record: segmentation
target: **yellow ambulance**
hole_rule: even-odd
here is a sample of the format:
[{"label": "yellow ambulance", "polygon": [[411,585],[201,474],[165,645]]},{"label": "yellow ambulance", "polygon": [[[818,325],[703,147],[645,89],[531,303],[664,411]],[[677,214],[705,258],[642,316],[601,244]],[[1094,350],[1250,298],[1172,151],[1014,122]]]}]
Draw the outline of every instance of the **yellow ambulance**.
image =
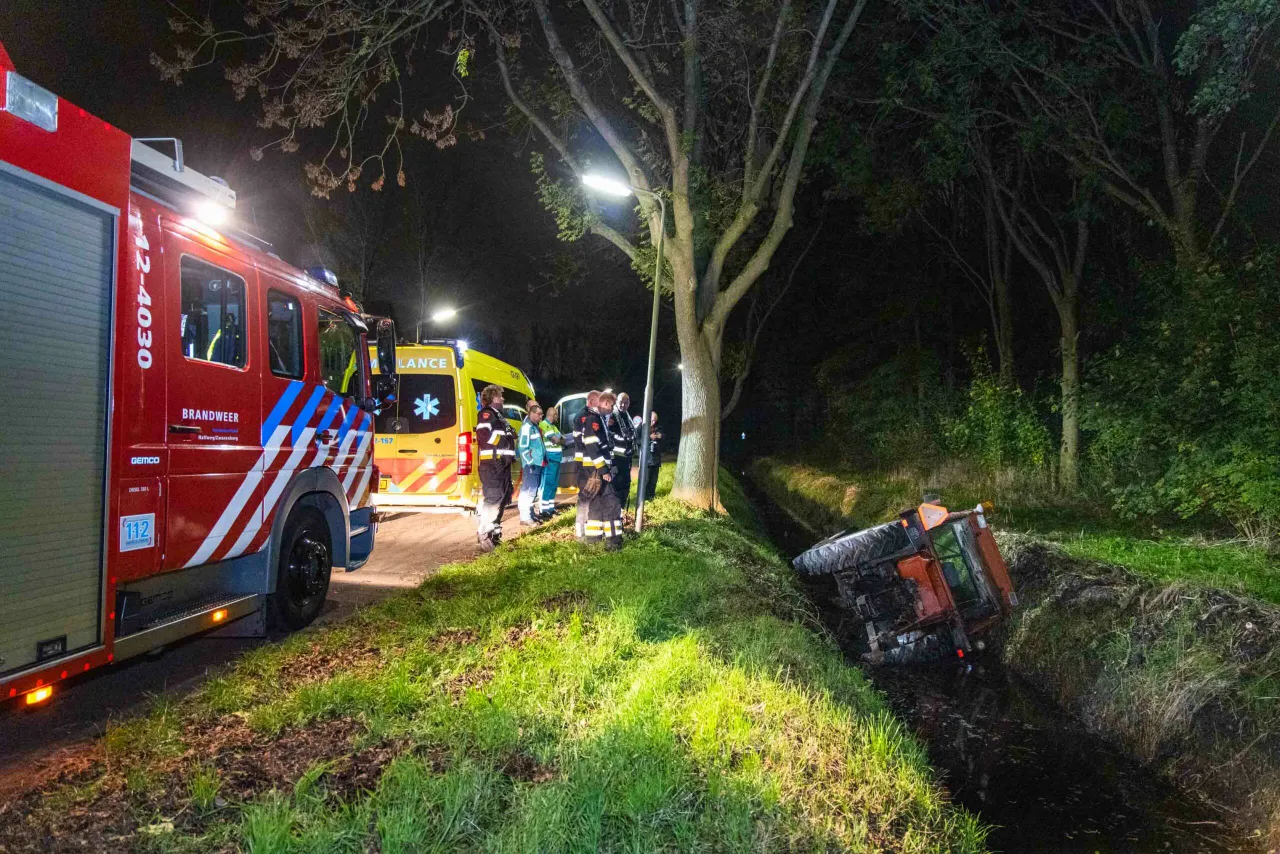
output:
[{"label": "yellow ambulance", "polygon": [[[431,339],[419,345],[397,346],[398,387],[395,400],[384,405],[376,419],[375,462],[381,475],[375,502],[380,510],[396,512],[412,511],[471,510],[478,505],[480,494],[475,438],[480,391],[490,383],[504,387],[504,411],[517,431],[529,400],[534,397],[534,389],[523,372],[512,365],[467,347],[464,341],[452,339]],[[519,468],[514,466],[513,477],[519,479]]]}]

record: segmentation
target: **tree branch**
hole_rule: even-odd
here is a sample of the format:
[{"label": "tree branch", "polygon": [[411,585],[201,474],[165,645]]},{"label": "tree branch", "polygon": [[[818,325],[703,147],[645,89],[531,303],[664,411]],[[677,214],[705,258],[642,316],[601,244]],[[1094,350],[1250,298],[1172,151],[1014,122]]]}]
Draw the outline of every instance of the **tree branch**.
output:
[{"label": "tree branch", "polygon": [[[679,156],[680,144],[680,135],[673,107],[662,95],[653,82],[640,66],[609,19],[604,13],[596,0],[582,0],[590,15],[635,82],[644,92],[661,116],[671,158],[673,162]],[[541,9],[545,8],[545,0],[535,0],[535,4]]]},{"label": "tree branch", "polygon": [[557,151],[563,161],[577,174],[581,175],[582,169],[570,150],[566,141],[553,131],[549,124],[539,116],[525,100],[516,92],[504,54],[504,48],[501,38],[493,24],[486,17],[485,21],[495,46],[495,55],[505,93],[511,102]]},{"label": "tree branch", "polygon": [[759,116],[769,87],[776,62],[777,53],[786,20],[790,13],[791,0],[783,0],[775,25],[767,56],[765,68],[752,101],[749,117],[744,158],[743,200],[745,204],[749,188],[752,184],[754,177]]},{"label": "tree branch", "polygon": [[[571,94],[628,173],[629,180],[635,186],[650,190],[650,181],[639,160],[609,120],[592,99],[571,56],[561,41],[548,7],[547,0],[532,0],[540,21],[550,51],[565,78]],[[647,207],[652,207],[652,203],[646,203]]]},{"label": "tree branch", "polygon": [[621,250],[633,261],[637,260],[638,254],[637,247],[625,238],[621,233],[597,218],[590,223],[590,232],[604,238]]},{"label": "tree branch", "polygon": [[[1236,198],[1245,178],[1259,159],[1280,122],[1280,111],[1277,111],[1268,125],[1261,139],[1242,170],[1240,166],[1240,154],[1237,155],[1236,164],[1230,189],[1223,203],[1223,209],[1209,239],[1210,246],[1216,240],[1234,208]],[[1243,152],[1245,136],[1242,132],[1240,152]]]},{"label": "tree branch", "polygon": [[716,328],[722,328],[730,312],[764,271],[786,232],[791,226],[795,193],[802,175],[808,148],[817,120],[817,113],[831,72],[859,20],[867,0],[857,0],[850,12],[841,30],[828,51],[821,68],[816,75],[805,74],[810,82],[802,84],[808,92],[801,124],[796,134],[788,159],[787,170],[779,196],[779,201],[769,231],[749,260],[726,289],[718,293],[707,320]]}]

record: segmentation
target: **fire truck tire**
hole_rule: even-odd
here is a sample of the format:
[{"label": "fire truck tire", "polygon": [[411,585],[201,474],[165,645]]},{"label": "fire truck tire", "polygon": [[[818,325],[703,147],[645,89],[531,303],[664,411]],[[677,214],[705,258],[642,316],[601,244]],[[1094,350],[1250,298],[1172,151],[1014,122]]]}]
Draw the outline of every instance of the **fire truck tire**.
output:
[{"label": "fire truck tire", "polygon": [[295,506],[285,524],[280,545],[275,594],[270,595],[268,614],[273,627],[296,631],[308,625],[320,614],[326,598],[333,562],[329,530],[323,514],[315,506]]}]

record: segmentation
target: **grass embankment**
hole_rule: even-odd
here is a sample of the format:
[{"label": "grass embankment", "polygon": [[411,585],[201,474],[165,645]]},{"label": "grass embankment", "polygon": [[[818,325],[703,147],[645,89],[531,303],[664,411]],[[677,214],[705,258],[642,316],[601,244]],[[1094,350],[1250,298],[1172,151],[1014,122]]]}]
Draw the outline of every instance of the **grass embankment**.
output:
[{"label": "grass embankment", "polygon": [[[1189,792],[1225,809],[1240,829],[1264,837],[1270,846],[1280,845],[1280,613],[1276,564],[1258,549],[1147,540],[1122,529],[1107,530],[1088,507],[1017,500],[1018,493],[1006,487],[1003,507],[997,502],[993,525],[1023,604],[1005,630],[1001,654],[1007,665],[1103,734]],[[756,480],[774,500],[820,535],[884,520],[919,500],[922,481],[903,474],[862,479],[775,460],[760,460],[752,468]],[[983,497],[975,486],[952,483],[940,489],[945,503],[969,507]],[[1082,533],[1068,533],[1083,520],[1092,520]]]},{"label": "grass embankment", "polygon": [[[702,516],[662,498],[651,507],[650,528],[616,555],[572,543],[567,520],[470,563],[446,567],[418,589],[366,610],[342,625],[304,632],[250,654],[186,701],[157,705],[149,716],[110,728],[93,768],[0,809],[0,850],[315,851],[510,851],[809,850],[980,851],[984,833],[974,818],[945,801],[921,747],[816,625],[777,554],[732,519]],[[730,510],[746,506],[732,481],[723,484]]]}]

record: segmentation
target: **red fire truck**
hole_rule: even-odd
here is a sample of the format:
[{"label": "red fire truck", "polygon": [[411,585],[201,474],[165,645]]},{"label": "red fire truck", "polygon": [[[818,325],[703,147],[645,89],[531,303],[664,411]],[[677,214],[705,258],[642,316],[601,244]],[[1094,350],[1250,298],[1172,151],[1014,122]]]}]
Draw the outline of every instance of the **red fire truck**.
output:
[{"label": "red fire truck", "polygon": [[271,622],[288,630],[307,625],[323,607],[333,566],[358,569],[372,553],[376,528],[371,497],[380,480],[373,458],[374,409],[394,378],[371,374],[368,353],[375,340],[382,365],[396,365],[391,322],[364,317],[327,271],[302,272],[278,259],[266,244],[237,229],[232,189],[185,166],[178,141],[167,141],[175,156],[133,138],[20,76],[0,45],[0,373],[12,404],[0,441],[0,700],[43,701],[55,682],[219,626],[254,634]]}]

